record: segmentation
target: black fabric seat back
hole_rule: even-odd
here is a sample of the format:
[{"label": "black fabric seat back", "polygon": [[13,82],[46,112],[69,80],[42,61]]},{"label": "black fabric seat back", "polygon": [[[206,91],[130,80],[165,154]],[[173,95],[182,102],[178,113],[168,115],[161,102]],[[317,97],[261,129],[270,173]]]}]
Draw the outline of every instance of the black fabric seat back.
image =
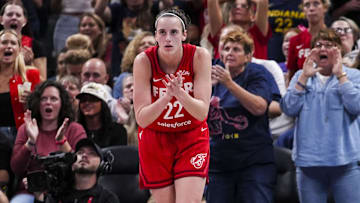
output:
[{"label": "black fabric seat back", "polygon": [[274,146],[275,162],[277,169],[277,181],[275,191],[275,201],[273,202],[280,203],[297,203],[300,201],[299,200],[297,192],[296,179],[296,169],[291,157],[291,150],[290,150],[286,148],[278,147]]},{"label": "black fabric seat back", "polygon": [[99,177],[99,183],[116,194],[121,202],[132,203],[146,203],[150,196],[149,190],[141,190],[139,187],[139,164],[138,149],[133,146],[113,146],[102,149],[107,152],[109,149],[114,156],[114,160],[111,171]]}]

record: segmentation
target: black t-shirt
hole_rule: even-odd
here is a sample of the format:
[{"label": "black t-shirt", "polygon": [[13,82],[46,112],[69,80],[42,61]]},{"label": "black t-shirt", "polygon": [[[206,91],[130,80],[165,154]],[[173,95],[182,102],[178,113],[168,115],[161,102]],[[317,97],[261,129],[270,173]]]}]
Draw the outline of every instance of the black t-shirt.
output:
[{"label": "black t-shirt", "polygon": [[34,55],[34,59],[44,57],[46,57],[46,53],[44,49],[44,45],[39,41],[33,38],[32,44],[32,48]]},{"label": "black t-shirt", "polygon": [[[0,116],[1,114],[0,121],[0,126],[14,126],[15,128],[15,121],[11,103],[11,99],[10,92],[6,92],[4,93],[0,93],[0,106],[4,108],[0,108]],[[9,108],[6,108],[7,107]]]},{"label": "black t-shirt", "polygon": [[[60,197],[61,202],[62,203],[90,203],[88,202],[95,203],[118,203],[120,202],[117,196],[112,192],[104,188],[101,185],[97,184],[94,187],[88,190],[74,190],[74,189],[66,193]],[[56,201],[56,200],[49,196],[48,196],[45,201],[47,203],[55,203],[60,202],[60,201]]]}]

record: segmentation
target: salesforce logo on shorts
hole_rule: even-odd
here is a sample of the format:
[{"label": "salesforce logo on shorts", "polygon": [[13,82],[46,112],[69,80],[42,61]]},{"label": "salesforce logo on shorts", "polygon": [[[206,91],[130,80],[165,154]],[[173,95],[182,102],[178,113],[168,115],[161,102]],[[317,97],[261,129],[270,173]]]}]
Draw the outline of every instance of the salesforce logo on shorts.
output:
[{"label": "salesforce logo on shorts", "polygon": [[175,122],[175,123],[157,122],[157,125],[164,127],[171,128],[175,128],[189,125],[191,124],[191,120],[186,120],[188,121],[180,122],[181,123]]}]

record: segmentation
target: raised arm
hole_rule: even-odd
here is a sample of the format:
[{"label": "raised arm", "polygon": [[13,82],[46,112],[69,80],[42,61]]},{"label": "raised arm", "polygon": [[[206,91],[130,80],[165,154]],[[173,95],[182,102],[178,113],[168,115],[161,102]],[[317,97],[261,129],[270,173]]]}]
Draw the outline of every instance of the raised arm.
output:
[{"label": "raised arm", "polygon": [[216,36],[217,32],[218,33],[222,26],[224,21],[220,6],[219,0],[207,0],[208,12],[209,20],[209,24],[210,32],[211,36]]},{"label": "raised arm", "polygon": [[314,61],[316,57],[318,50],[316,49],[312,49],[309,55],[305,60],[302,70],[298,71],[291,80],[287,92],[283,98],[281,99],[280,106],[282,110],[286,115],[294,117],[299,115],[305,102],[305,95],[307,92],[305,89],[308,79],[316,74],[316,72],[321,71],[320,67],[314,68]]},{"label": "raised arm", "polygon": [[110,8],[108,6],[108,0],[96,0],[95,3],[94,8],[94,12],[102,18],[105,22],[109,22],[111,21]]},{"label": "raised arm", "polygon": [[256,10],[255,19],[255,23],[264,36],[266,36],[268,32],[269,29],[268,14],[269,1],[267,0],[254,0],[254,1],[256,4]]},{"label": "raised arm", "polygon": [[165,94],[158,99],[158,100],[151,104],[151,75],[152,77],[151,69],[151,65],[149,60],[144,52],[136,56],[134,63],[133,69],[134,81],[134,96],[133,101],[134,105],[135,115],[137,122],[143,128],[147,126],[157,119],[170,101],[173,98],[167,94]]}]

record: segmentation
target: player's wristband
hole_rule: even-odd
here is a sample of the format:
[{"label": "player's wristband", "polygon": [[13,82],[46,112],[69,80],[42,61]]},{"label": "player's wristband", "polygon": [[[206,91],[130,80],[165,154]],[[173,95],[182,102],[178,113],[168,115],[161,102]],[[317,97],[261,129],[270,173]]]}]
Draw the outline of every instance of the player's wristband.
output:
[{"label": "player's wristband", "polygon": [[63,145],[67,140],[67,139],[65,136],[62,140],[58,141],[55,142],[56,145]]}]

